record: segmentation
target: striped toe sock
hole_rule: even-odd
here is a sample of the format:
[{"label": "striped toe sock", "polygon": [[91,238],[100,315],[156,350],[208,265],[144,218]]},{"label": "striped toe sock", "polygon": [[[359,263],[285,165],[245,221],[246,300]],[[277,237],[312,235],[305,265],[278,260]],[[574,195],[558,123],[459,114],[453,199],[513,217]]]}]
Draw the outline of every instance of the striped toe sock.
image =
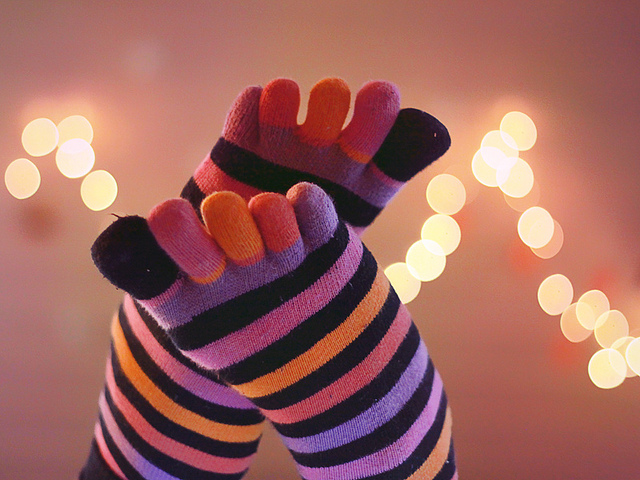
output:
[{"label": "striped toe sock", "polygon": [[105,386],[99,400],[99,416],[89,457],[80,476],[81,480],[150,479],[190,479],[233,480],[243,476],[256,452],[263,425],[264,418],[250,402],[222,383],[216,376],[196,365],[177,350],[167,335],[149,314],[127,295],[112,324],[112,345],[107,364]]},{"label": "striped toe sock", "polygon": [[248,87],[238,96],[228,114],[221,137],[209,155],[205,158],[183,190],[181,196],[189,200],[197,211],[205,197],[216,191],[234,191],[248,200],[262,191],[284,193],[297,182],[309,182],[319,185],[334,199],[339,216],[359,233],[371,223],[381,210],[407,181],[443,154],[450,145],[450,138],[446,128],[435,117],[415,109],[400,109],[399,92],[393,84],[383,81],[373,81],[365,84],[357,94],[352,118],[346,128],[342,128],[349,110],[350,90],[343,80],[329,77],[316,84],[310,94],[306,119],[302,125],[297,124],[300,95],[298,86],[293,80],[275,79],[263,87]]},{"label": "striped toe sock", "polygon": [[[286,197],[273,193],[257,195],[248,204],[238,195],[228,192],[214,193],[201,204],[205,228],[187,201],[179,199],[164,202],[151,211],[148,220],[131,216],[117,221],[99,237],[93,249],[94,261],[103,274],[118,287],[131,275],[146,274],[163,279],[155,295],[137,299],[185,355],[198,365],[213,371],[254,404],[272,421],[295,460],[302,478],[310,480],[385,479],[457,479],[451,431],[451,416],[442,383],[416,327],[369,252],[352,229],[339,219],[330,198],[319,187],[304,182],[290,189]],[[134,223],[150,245],[145,258],[139,259],[129,251],[129,243],[121,240]]]},{"label": "striped toe sock", "polygon": [[[349,89],[340,79],[324,79],[312,89],[306,122],[300,126],[296,125],[299,100],[298,86],[290,80],[278,79],[264,87],[248,87],[236,100],[227,118],[222,136],[209,157],[204,160],[181,193],[198,209],[208,194],[220,190],[233,190],[248,198],[263,190],[283,192],[300,180],[310,180],[320,184],[333,195],[339,213],[361,233],[389,200],[406,181],[445,152],[450,144],[447,128],[430,115],[414,109],[399,110],[399,96],[396,88],[388,82],[369,82],[358,92],[353,119],[343,131],[342,126],[349,108]],[[259,421],[260,415],[256,409],[252,410],[240,396],[218,380],[204,402],[195,402],[192,413],[197,417],[207,411],[216,411],[215,416],[225,418],[221,424],[209,423],[207,434],[212,438],[225,438],[226,431],[242,431],[245,426]],[[123,476],[110,451],[119,449],[112,439],[108,446],[104,419],[108,408],[112,413],[110,418],[136,423],[133,419],[113,414],[120,408],[106,388],[100,403],[101,419],[96,428],[96,436],[89,459],[83,471],[84,478],[112,478],[112,470]],[[238,433],[231,442],[222,442],[221,454],[202,458],[206,471],[230,472],[228,458],[234,459],[232,468],[247,467],[252,456],[246,452],[255,451],[257,440],[238,448],[234,445],[243,437]],[[163,287],[164,276],[150,276],[146,273],[123,280],[124,289],[135,293],[140,298],[147,298]],[[202,383],[206,375],[199,371],[169,342],[164,341],[159,348],[179,363],[186,382]],[[144,360],[135,360],[153,371],[164,371],[162,378],[172,378],[172,366],[157,366],[154,354],[144,354]],[[174,385],[169,382],[162,387],[170,398],[186,398],[179,388],[185,383]],[[137,341],[141,346],[139,352],[150,352],[148,345],[136,338],[131,329],[123,328],[125,343]],[[141,390],[135,379],[121,375],[130,384],[132,392]],[[135,322],[121,309],[117,322]],[[134,254],[145,257],[147,245],[142,242]],[[118,357],[114,352],[108,365],[117,365]],[[159,342],[164,335],[157,329],[152,333]],[[173,434],[167,426],[173,424],[171,420],[164,425],[170,439]],[[137,474],[130,472],[124,477],[133,479]],[[216,383],[216,377],[207,380]],[[232,478],[238,478],[235,469]]]}]

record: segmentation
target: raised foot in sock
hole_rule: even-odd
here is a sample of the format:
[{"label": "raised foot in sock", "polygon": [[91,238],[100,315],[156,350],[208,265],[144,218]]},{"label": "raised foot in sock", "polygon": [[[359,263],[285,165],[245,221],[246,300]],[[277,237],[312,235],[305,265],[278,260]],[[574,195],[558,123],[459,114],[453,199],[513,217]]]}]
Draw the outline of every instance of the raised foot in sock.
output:
[{"label": "raised foot in sock", "polygon": [[406,181],[444,154],[451,142],[447,130],[435,117],[416,109],[400,109],[400,96],[396,87],[387,81],[370,81],[357,92],[353,115],[347,126],[343,128],[349,109],[351,94],[345,81],[335,78],[328,78],[317,83],[311,91],[305,121],[298,126],[297,119],[300,102],[299,86],[290,79],[275,79],[264,87],[247,87],[236,99],[228,114],[221,137],[209,156],[205,158],[181,193],[197,210],[205,197],[216,191],[231,190],[248,199],[263,191],[285,193],[297,182],[310,182],[321,186],[334,200],[339,216],[359,232],[368,226]]}]

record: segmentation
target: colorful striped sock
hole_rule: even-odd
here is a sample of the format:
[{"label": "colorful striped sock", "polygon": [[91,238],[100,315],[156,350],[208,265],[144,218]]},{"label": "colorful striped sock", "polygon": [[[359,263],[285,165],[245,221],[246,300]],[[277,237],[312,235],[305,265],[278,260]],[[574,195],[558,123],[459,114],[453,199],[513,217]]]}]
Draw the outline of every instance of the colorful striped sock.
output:
[{"label": "colorful striped sock", "polygon": [[[327,79],[314,86],[306,123],[293,129],[299,102],[298,86],[290,80],[279,79],[272,82],[262,91],[259,87],[250,87],[239,96],[228,116],[222,138],[185,187],[182,193],[198,208],[206,193],[219,189],[235,189],[247,197],[266,187],[283,192],[300,179],[313,179],[335,194],[338,211],[360,225],[359,232],[373,219],[381,207],[372,208],[370,202],[384,205],[406,180],[444,153],[449,145],[449,137],[445,127],[428,114],[413,109],[399,110],[397,88],[386,82],[370,82],[358,93],[354,118],[344,132],[340,132],[349,104],[349,90],[341,80]],[[179,404],[195,423],[188,428],[195,431],[207,424],[206,435],[217,442],[211,456],[204,455],[192,465],[197,469],[234,475],[223,478],[238,478],[248,466],[259,440],[249,440],[244,432],[251,430],[254,439],[257,431],[246,426],[259,424],[262,417],[245,399],[219,381],[194,367],[151,321],[146,324],[153,334],[139,337],[144,309],[135,314],[130,298],[126,300],[114,322],[114,332],[122,332],[117,342],[115,334],[107,371],[119,371],[119,382],[128,385],[126,391],[140,394],[142,378],[151,378],[170,399],[185,399],[195,390],[201,398],[187,406]],[[119,448],[106,431],[105,415],[119,421],[109,424],[130,432],[134,431],[137,420],[161,419],[155,405],[146,403],[137,407],[144,415],[129,419],[119,414],[124,407],[105,394],[117,384],[106,385],[100,408],[101,414],[89,460],[83,471],[84,478],[112,478],[109,468],[122,476],[111,451]],[[121,362],[119,355],[132,350],[126,345],[138,345],[135,363],[144,367],[145,375],[133,378],[113,367]],[[129,278],[129,289],[141,299],[154,295],[163,278]],[[127,438],[128,443],[144,443],[152,452],[157,432],[146,428],[146,437]],[[169,427],[175,423],[171,420],[162,424],[162,431],[170,440],[179,433],[181,426]],[[191,448],[189,443],[172,442],[173,456],[180,456],[178,450]],[[377,150],[375,161],[366,166],[367,157],[356,152]],[[260,158],[255,152],[264,153],[265,157],[283,159],[285,166]],[[379,195],[374,191],[366,192],[366,200],[359,199],[357,191],[379,188]],[[318,137],[335,140],[335,145],[321,145]],[[288,133],[273,127],[289,121]],[[217,383],[203,395],[202,384]],[[171,362],[158,365],[158,358],[173,358]],[[133,478],[141,473],[129,472],[125,478]],[[206,422],[207,418],[222,419],[217,423]],[[315,166],[309,164],[309,159],[320,162]],[[369,213],[357,214],[358,207]],[[137,255],[145,255],[143,245]],[[260,142],[248,142],[250,136]]]},{"label": "colorful striped sock", "polygon": [[248,87],[236,99],[227,117],[221,137],[208,157],[204,159],[180,195],[189,200],[198,212],[203,199],[213,192],[229,190],[238,193],[247,200],[263,191],[284,193],[296,183],[305,181],[319,185],[334,199],[339,216],[361,233],[406,182],[443,154],[450,147],[450,138],[446,128],[435,117],[415,109],[401,109],[398,89],[390,82],[374,81],[365,84],[357,94],[352,118],[346,128],[342,128],[349,110],[350,92],[345,82],[335,78],[327,78],[317,83],[311,90],[305,123],[297,125],[300,95],[298,86],[293,80],[275,79],[263,87]]},{"label": "colorful striped sock", "polygon": [[[298,184],[284,196],[272,193],[260,194],[248,203],[232,192],[213,193],[202,205],[203,227],[189,203],[181,199],[165,201],[152,211],[147,221],[139,217],[126,217],[115,222],[97,240],[92,250],[96,266],[117,286],[127,289],[127,279],[145,274],[160,279],[164,290],[157,296],[139,300],[185,355],[203,367],[215,371],[238,392],[250,399],[273,422],[297,463],[300,474],[307,480],[374,479],[449,479],[457,477],[451,435],[451,418],[442,382],[409,315],[374,260],[352,229],[339,220],[330,198],[316,185]],[[131,244],[147,244],[145,257],[138,257]]]}]

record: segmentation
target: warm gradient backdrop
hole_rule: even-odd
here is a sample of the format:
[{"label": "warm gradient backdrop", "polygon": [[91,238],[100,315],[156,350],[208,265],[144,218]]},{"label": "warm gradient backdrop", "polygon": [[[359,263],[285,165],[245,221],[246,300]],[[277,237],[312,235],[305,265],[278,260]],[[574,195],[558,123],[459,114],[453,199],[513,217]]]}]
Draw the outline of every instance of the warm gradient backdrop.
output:
[{"label": "warm gradient backdrop", "polygon": [[[431,212],[423,195],[430,177],[458,163],[467,169],[484,133],[496,128],[505,112],[522,109],[538,124],[538,143],[522,156],[532,165],[541,193],[541,202],[563,226],[566,241],[560,255],[544,262],[522,248],[516,233],[517,215],[495,189],[480,187],[478,197],[455,217],[462,225],[462,242],[439,279],[426,285],[409,307],[444,378],[454,413],[454,430],[461,479],[640,479],[640,378],[631,378],[615,390],[600,390],[591,383],[585,369],[597,347],[593,338],[575,346],[562,338],[557,318],[546,315],[537,305],[536,288],[547,275],[560,272],[572,279],[577,295],[599,286],[628,317],[633,335],[640,336],[640,271],[638,243],[640,176],[640,5],[631,1],[453,1],[96,2],[0,1],[0,170],[25,153],[20,142],[21,131],[32,118],[47,117],[57,122],[71,114],[84,114],[95,126],[96,168],[109,170],[119,182],[120,195],[105,212],[90,212],[79,199],[80,180],[66,179],[56,171],[53,154],[33,160],[42,172],[42,187],[32,198],[20,201],[0,190],[0,479],[73,479],[83,462],[91,439],[108,342],[108,324],[121,296],[91,265],[89,246],[115,213],[145,214],[155,203],[176,194],[218,137],[227,108],[241,88],[283,75],[298,80],[305,99],[313,83],[326,76],[342,76],[355,91],[368,79],[387,79],[399,85],[403,105],[427,110],[448,125],[454,144],[444,158],[406,187],[364,237],[383,266],[401,260]],[[248,480],[293,479],[297,476],[277,438],[269,433]]]}]

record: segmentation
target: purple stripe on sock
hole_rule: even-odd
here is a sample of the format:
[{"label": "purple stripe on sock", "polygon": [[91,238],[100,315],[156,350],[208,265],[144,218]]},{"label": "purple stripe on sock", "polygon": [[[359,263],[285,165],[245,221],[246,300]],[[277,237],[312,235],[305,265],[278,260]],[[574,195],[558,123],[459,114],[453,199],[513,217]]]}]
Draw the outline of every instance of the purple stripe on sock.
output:
[{"label": "purple stripe on sock", "polygon": [[403,436],[391,445],[379,451],[367,456],[344,464],[331,467],[313,468],[298,465],[299,472],[306,480],[332,480],[338,478],[342,480],[355,480],[359,478],[380,474],[396,467],[404,462],[418,446],[433,424],[440,404],[443,391],[442,381],[436,371],[432,392],[425,408],[416,421]]},{"label": "purple stripe on sock", "polygon": [[154,466],[137,452],[126,439],[124,435],[118,427],[115,420],[110,411],[102,394],[99,401],[101,412],[108,432],[113,439],[121,453],[132,467],[137,471],[145,478],[151,478],[159,480],[180,480],[175,477],[170,475]]},{"label": "purple stripe on sock", "polygon": [[253,409],[256,407],[251,402],[230,388],[219,384],[195,372],[177,360],[160,345],[149,330],[139,314],[131,297],[126,295],[124,301],[124,309],[133,332],[157,366],[163,370],[170,378],[184,389],[209,402],[227,407],[241,409]]},{"label": "purple stripe on sock", "polygon": [[[229,262],[222,276],[212,283],[204,284],[199,284],[195,282],[182,282],[178,281],[166,292],[149,300],[140,301],[141,303],[151,309],[163,328],[168,329],[177,327],[190,322],[192,318],[206,310],[226,302],[244,293],[258,288],[273,281],[297,267],[309,252],[305,252],[301,238],[288,249],[278,253],[271,253],[262,260],[253,265],[242,267]],[[174,298],[178,291],[181,300],[177,303]],[[287,271],[283,271],[283,264]]]},{"label": "purple stripe on sock", "polygon": [[419,347],[410,363],[395,386],[379,401],[358,416],[336,427],[316,435],[302,438],[296,438],[282,437],[284,442],[291,451],[302,453],[312,453],[327,450],[341,446],[366,435],[372,432],[395,416],[412,396],[425,374],[428,362],[428,352],[422,341]]},{"label": "purple stripe on sock", "polygon": [[[188,352],[189,357],[198,362],[204,361],[214,369],[223,369],[244,359],[267,347],[290,332],[299,324],[322,308],[338,294],[352,277],[359,265],[363,250],[362,243],[355,240],[355,233],[350,230],[350,237],[349,244],[336,263],[310,287],[292,299],[253,322],[246,327],[202,348]],[[247,343],[248,338],[253,340]]]},{"label": "purple stripe on sock", "polygon": [[[383,173],[374,164],[362,164],[350,158],[340,147],[337,143],[325,148],[320,148],[303,143],[295,133],[290,129],[265,125],[260,125],[266,136],[278,136],[282,141],[275,150],[263,145],[258,146],[256,153],[263,158],[275,164],[317,176],[343,186],[371,204],[382,208],[404,184],[389,177]],[[283,154],[283,145],[287,146]],[[331,157],[331,161],[326,160]]]}]

